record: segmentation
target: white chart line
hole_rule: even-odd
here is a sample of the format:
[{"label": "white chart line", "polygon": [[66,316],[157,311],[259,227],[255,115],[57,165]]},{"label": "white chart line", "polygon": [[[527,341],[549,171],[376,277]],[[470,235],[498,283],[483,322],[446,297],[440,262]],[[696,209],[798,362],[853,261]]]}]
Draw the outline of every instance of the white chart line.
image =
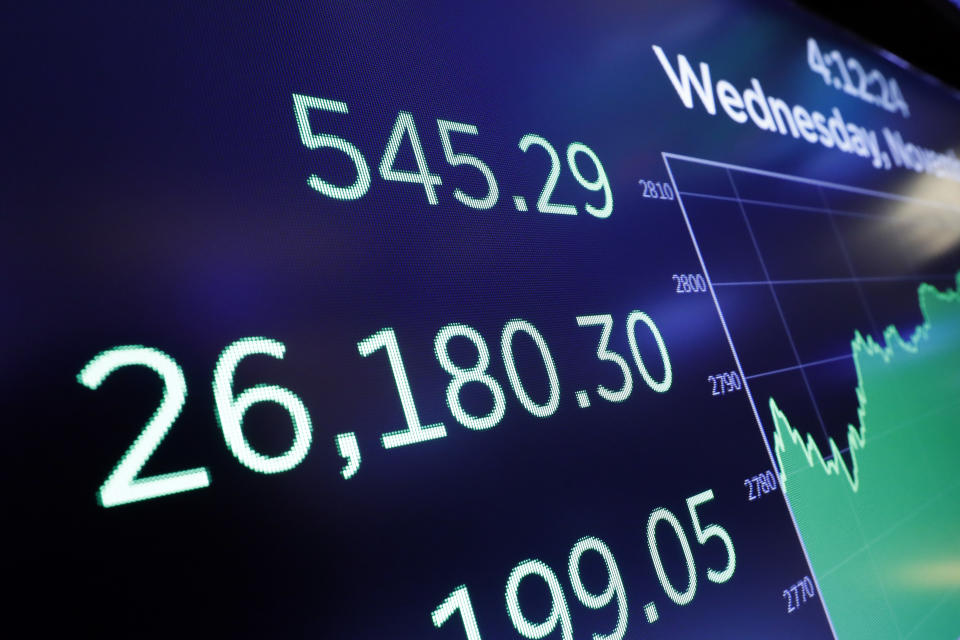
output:
[{"label": "white chart line", "polygon": [[834,189],[864,195],[868,195],[893,200],[915,203],[960,213],[960,207],[923,199],[867,189],[820,180],[806,178],[770,171],[752,168],[733,164],[703,159],[685,155],[666,152],[661,153],[665,159],[670,158],[700,164],[734,170],[818,186],[823,186]]},{"label": "white chart line", "polygon": [[[746,198],[740,198],[695,192],[686,191],[679,192],[681,196],[749,204],[759,206],[764,206],[803,211],[827,215],[831,212],[820,207],[793,204]],[[879,219],[883,216],[849,211],[841,211],[839,210],[834,213],[851,217],[874,219]]]},{"label": "white chart line", "polygon": [[787,279],[772,280],[728,281],[714,282],[714,286],[723,286],[728,287],[739,286],[797,285],[812,284],[852,283],[887,282],[926,282],[932,280],[948,279],[952,281],[957,277],[953,274],[921,274],[919,275],[836,278]]},{"label": "white chart line", "polygon": [[786,372],[793,371],[823,364],[845,360],[851,360],[853,357],[852,353],[843,355],[814,361],[804,362],[797,365],[755,373],[745,376],[748,380]]}]

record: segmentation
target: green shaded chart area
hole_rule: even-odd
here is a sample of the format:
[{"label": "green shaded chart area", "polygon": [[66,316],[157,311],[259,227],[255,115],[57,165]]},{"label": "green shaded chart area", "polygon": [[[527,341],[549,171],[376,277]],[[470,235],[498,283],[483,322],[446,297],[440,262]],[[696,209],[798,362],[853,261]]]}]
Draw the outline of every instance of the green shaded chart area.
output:
[{"label": "green shaded chart area", "polygon": [[960,295],[957,290],[942,292],[925,283],[917,290],[924,321],[905,342],[893,326],[886,328],[883,346],[855,332],[852,351],[858,377],[859,425],[848,425],[847,444],[852,465],[848,466],[840,453],[845,444],[829,440],[830,453],[824,456],[811,437],[794,428],[772,397],[768,403],[775,427],[774,444],[781,471],[781,480],[811,560],[823,598],[840,639],[930,638],[956,639],[960,633],[960,373]]}]

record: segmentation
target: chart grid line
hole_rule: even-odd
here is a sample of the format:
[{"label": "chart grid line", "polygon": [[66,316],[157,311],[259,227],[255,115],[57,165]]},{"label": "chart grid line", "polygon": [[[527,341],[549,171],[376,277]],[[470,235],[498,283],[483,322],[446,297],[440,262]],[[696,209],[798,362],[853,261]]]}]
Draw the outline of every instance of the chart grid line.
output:
[{"label": "chart grid line", "polygon": [[[866,313],[875,336],[879,338],[883,334],[876,320],[875,315],[867,299],[861,282],[851,260],[847,244],[841,234],[836,222],[836,214],[831,207],[822,186],[818,186],[817,190],[823,204],[829,213],[828,218],[835,236],[840,247],[843,258],[853,280],[862,307]],[[890,610],[900,637],[904,637],[900,622],[897,617],[896,612],[890,604],[889,597],[886,586],[881,580],[880,586],[888,607]],[[876,540],[866,540],[867,554],[875,571],[879,572],[879,567],[875,556],[872,547]],[[891,531],[916,517],[922,510],[914,510],[909,517],[901,520],[887,531]],[[852,512],[857,520],[859,528],[863,531],[859,516],[852,502],[852,497],[848,495],[848,500],[851,504]],[[895,392],[902,403],[904,400],[902,389],[897,388]],[[913,439],[918,438],[914,432]]]},{"label": "chart grid line", "polygon": [[924,617],[920,619],[908,633],[904,637],[905,640],[913,636],[913,635],[943,604],[947,602],[947,600],[955,595],[960,591],[960,587],[955,587],[943,595],[935,606],[930,609]]},{"label": "chart grid line", "polygon": [[[815,395],[806,370],[802,363],[793,333],[787,320],[778,294],[774,285],[770,283],[768,287],[787,337],[810,401],[813,406],[825,440],[829,442],[830,438],[819,402]],[[771,281],[770,273],[740,194],[731,169],[727,167],[726,171],[729,181],[737,200],[738,206],[766,280]],[[862,524],[853,507],[852,497],[845,495],[855,519],[861,540],[866,544],[866,534]],[[879,572],[869,546],[867,554],[874,572]],[[883,596],[888,609],[892,610],[885,588],[881,585]],[[834,230],[836,230],[832,215],[826,210]],[[898,636],[902,637],[898,622],[895,618]]]},{"label": "chart grid line", "polygon": [[936,494],[925,499],[916,509],[888,527],[883,531],[875,535],[870,540],[865,541],[864,545],[822,574],[823,578],[835,572],[854,558],[864,552],[867,552],[871,546],[882,540],[937,502],[949,493],[955,491],[960,485],[960,479],[959,479]]},{"label": "chart grid line", "polygon": [[[757,409],[754,397],[744,373],[743,367],[733,341],[707,267],[681,195],[677,200],[698,259],[725,336],[744,387],[745,392],[768,456],[772,468],[778,468],[775,456]],[[800,531],[794,511],[785,493],[781,490],[780,494],[794,529],[796,537],[804,557],[810,576],[816,587],[818,594],[822,591],[807,548]],[[680,192],[668,158],[688,159],[689,157],[662,152],[662,155],[674,192]],[[837,634],[826,603],[822,597],[818,599],[831,633],[836,640]]]},{"label": "chart grid line", "polygon": [[[856,290],[860,308],[876,338],[883,339],[875,311],[863,285],[872,282],[929,282],[940,280],[957,281],[957,275],[944,273],[880,276],[859,276],[837,218],[848,216],[888,221],[892,217],[845,211],[832,205],[828,191],[848,192],[952,212],[960,212],[960,208],[949,204],[747,167],[665,152],[663,158],[681,211],[738,370],[744,382],[744,389],[774,468],[779,468],[760,416],[749,380],[790,371],[799,371],[825,438],[831,441],[820,405],[806,372],[806,368],[855,358],[852,354],[805,362],[800,359],[798,346],[775,287],[786,285],[809,285],[852,284]],[[849,277],[773,279],[745,205],[757,205],[780,209],[799,209],[827,215]],[[716,287],[768,287],[797,365],[762,371],[746,377],[716,292]],[[765,279],[714,281],[710,278],[705,260],[683,197],[714,199],[736,202]],[[820,576],[825,577],[856,555],[866,552],[873,578],[877,581],[878,592],[890,616],[891,629],[900,639],[913,635],[958,589],[952,589],[930,607],[921,618],[900,618],[899,610],[893,607],[872,544],[912,519],[958,484],[954,483],[949,487],[868,540],[851,492],[844,494],[855,522],[861,545],[856,551]],[[752,174],[814,186],[823,207],[812,207],[744,198],[738,188],[734,173]],[[680,189],[671,163],[678,161],[693,163],[723,169],[735,197],[714,195]],[[786,493],[781,492],[818,591],[822,591],[794,512]],[[821,603],[835,638],[836,631],[826,602],[821,598]],[[904,219],[915,219],[924,213],[904,210]],[[937,220],[960,225],[960,217],[946,219],[938,215]],[[839,448],[834,445],[834,451],[845,455],[851,447]],[[904,392],[898,388],[894,396],[904,398]],[[912,433],[912,438],[919,438],[920,434]],[[760,210],[750,209],[755,216]],[[832,452],[824,461],[834,457]],[[905,634],[904,624],[910,627]]]},{"label": "chart grid line", "polygon": [[885,276],[841,278],[780,279],[772,280],[726,281],[714,282],[714,286],[721,286],[725,287],[742,286],[791,285],[810,285],[868,282],[927,282],[931,280],[955,280],[956,274],[922,274],[906,276]]},{"label": "chart grid line", "polygon": [[822,186],[841,191],[905,202],[909,202],[960,213],[960,207],[940,202],[868,189],[821,180],[806,178],[772,171],[746,167],[734,164],[698,158],[691,156],[667,152],[662,152],[664,157],[730,170],[734,170],[816,186]]},{"label": "chart grid line", "polygon": [[747,379],[753,379],[801,369],[845,360],[850,360],[853,358],[852,354],[845,354],[843,355],[814,361],[804,362],[796,365],[760,372],[746,376]]},{"label": "chart grid line", "polygon": [[[773,207],[827,215],[829,212],[820,207],[793,204],[747,198],[741,198],[696,192],[680,192],[680,196],[691,197],[730,202],[737,202],[756,206]],[[877,219],[883,217],[878,215],[849,211],[838,211],[837,214],[852,217],[870,219]]]},{"label": "chart grid line", "polygon": [[[770,284],[769,289],[774,301],[777,311],[787,335],[788,340],[809,397],[813,405],[824,437],[829,441],[829,437],[819,404],[815,397],[794,339],[785,315],[778,295],[774,286]],[[751,223],[742,202],[738,204],[741,214],[749,234],[766,280],[771,280],[768,268],[761,251]],[[726,172],[735,194],[739,201],[739,191],[729,167]]]},{"label": "chart grid line", "polygon": [[881,334],[873,312],[868,303],[859,278],[853,266],[848,249],[836,223],[835,216],[826,198],[823,188],[818,186],[817,191],[828,213],[828,217],[835,237],[840,247],[843,258],[850,275],[852,281],[858,293],[861,305],[868,316],[874,335],[879,337]]},{"label": "chart grid line", "polygon": [[[753,206],[777,208],[821,214],[830,214],[856,218],[876,220],[897,221],[906,226],[914,222],[910,219],[895,219],[890,216],[839,208],[827,209],[818,206],[808,205],[800,205],[791,203],[751,198],[736,197],[692,191],[677,191],[681,196],[728,202],[742,202]],[[958,224],[960,224],[960,219],[952,219]]]}]

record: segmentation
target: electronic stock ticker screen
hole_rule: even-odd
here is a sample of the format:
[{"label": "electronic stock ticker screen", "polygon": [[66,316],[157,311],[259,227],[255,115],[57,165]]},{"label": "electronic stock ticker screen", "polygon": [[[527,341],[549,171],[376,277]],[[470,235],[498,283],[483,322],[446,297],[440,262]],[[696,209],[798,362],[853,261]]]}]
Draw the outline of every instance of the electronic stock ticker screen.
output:
[{"label": "electronic stock ticker screen", "polygon": [[13,544],[7,547],[17,591],[12,610],[40,635],[71,630],[111,636],[617,640],[639,638],[956,638],[960,632],[960,485],[957,477],[960,370],[960,181],[958,96],[900,61],[789,5],[732,1],[665,3],[464,3],[70,7],[18,17],[12,67],[3,231],[5,261],[2,366]]}]

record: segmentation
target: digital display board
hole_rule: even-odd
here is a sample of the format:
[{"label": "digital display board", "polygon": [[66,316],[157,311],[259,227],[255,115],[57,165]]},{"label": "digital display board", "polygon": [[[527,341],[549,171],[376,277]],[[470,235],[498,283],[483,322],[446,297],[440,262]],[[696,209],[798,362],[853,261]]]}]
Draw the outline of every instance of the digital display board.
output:
[{"label": "digital display board", "polygon": [[13,586],[13,612],[41,636],[81,631],[94,637],[251,637],[619,640],[638,638],[956,638],[960,632],[960,486],[957,475],[960,374],[960,101],[958,95],[900,61],[788,3],[680,1],[668,3],[342,3],[20,7],[10,17],[3,235],[2,370]]}]

